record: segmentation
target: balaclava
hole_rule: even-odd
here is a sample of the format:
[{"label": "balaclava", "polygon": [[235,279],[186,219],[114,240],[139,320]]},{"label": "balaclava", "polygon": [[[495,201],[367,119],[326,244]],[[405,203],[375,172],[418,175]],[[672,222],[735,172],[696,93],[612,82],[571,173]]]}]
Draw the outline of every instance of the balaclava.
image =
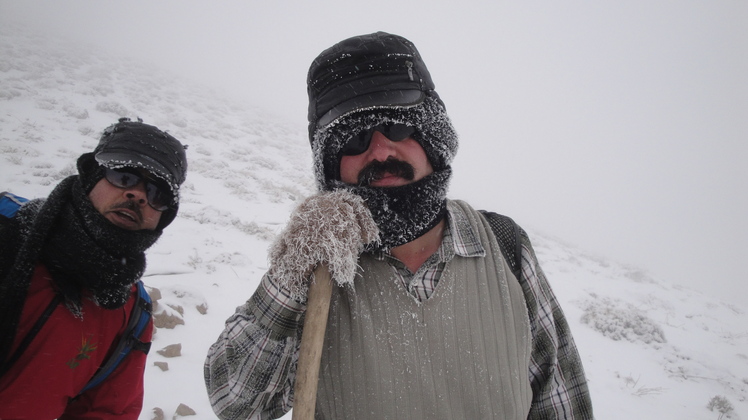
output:
[{"label": "balaclava", "polygon": [[[381,247],[387,249],[407,243],[424,234],[442,220],[446,211],[446,194],[451,172],[450,165],[458,146],[457,135],[446,112],[446,108],[436,92],[428,70],[414,44],[403,37],[382,32],[348,38],[322,52],[310,66],[307,82],[309,101],[309,136],[313,152],[315,176],[320,190],[346,189],[364,198],[381,232]],[[412,136],[423,148],[435,172],[420,180],[401,187],[376,187],[352,185],[340,182],[340,164],[342,147],[356,134],[371,127],[388,123],[400,123],[415,127],[418,131]]]}]

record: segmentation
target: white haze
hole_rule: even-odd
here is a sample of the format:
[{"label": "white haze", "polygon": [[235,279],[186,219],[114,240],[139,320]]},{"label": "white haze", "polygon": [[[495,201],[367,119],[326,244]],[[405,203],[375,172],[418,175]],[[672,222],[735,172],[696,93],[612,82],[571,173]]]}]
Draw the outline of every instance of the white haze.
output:
[{"label": "white haze", "polygon": [[[140,420],[153,420],[154,410],[164,413],[162,419],[215,419],[204,388],[202,366],[207,350],[223,328],[224,320],[253,293],[267,267],[267,247],[285,223],[295,201],[314,192],[306,130],[295,118],[270,117],[266,104],[252,106],[253,101],[236,101],[177,75],[137,61],[117,53],[70,43],[56,36],[40,36],[22,25],[4,20],[0,23],[0,187],[28,197],[45,197],[62,178],[75,173],[75,158],[94,147],[102,129],[121,116],[140,117],[168,131],[188,144],[189,173],[182,192],[179,216],[150,251],[144,281],[157,301],[155,312],[159,321],[145,374],[145,401]],[[556,240],[524,222],[526,217],[504,205],[496,204],[487,207],[514,215],[528,229],[540,261],[570,323],[587,375],[598,420],[724,419],[748,419],[748,316],[744,308],[625,263]],[[160,352],[171,345],[181,345],[180,357],[171,357]],[[463,198],[469,191],[456,191],[453,196]],[[172,325],[161,324],[164,317],[171,317]],[[165,371],[155,364],[167,364]],[[111,19],[123,17],[113,12]]]},{"label": "white haze", "polygon": [[152,63],[283,116],[303,128],[306,122],[305,78],[309,63],[322,50],[345,37],[381,30],[400,34],[412,39],[421,50],[462,139],[456,161],[452,195],[467,198],[476,205],[509,214],[517,220],[602,255],[642,266],[659,277],[705,291],[745,306],[748,301],[748,278],[741,263],[748,254],[748,170],[748,3],[741,1],[663,1],[633,0],[618,2],[551,1],[523,2],[441,1],[245,1],[210,2],[175,0],[111,2],[99,1],[0,1],[1,18],[42,29],[53,36],[101,46],[115,54]]}]

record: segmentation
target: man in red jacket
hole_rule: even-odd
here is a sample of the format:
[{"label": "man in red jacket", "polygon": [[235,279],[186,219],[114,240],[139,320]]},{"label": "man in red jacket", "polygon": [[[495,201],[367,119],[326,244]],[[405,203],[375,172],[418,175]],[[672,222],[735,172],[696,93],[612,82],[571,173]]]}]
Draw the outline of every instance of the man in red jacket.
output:
[{"label": "man in red jacket", "polygon": [[[138,302],[136,284],[145,270],[145,253],[177,215],[180,186],[185,180],[187,166],[185,148],[177,139],[153,126],[124,118],[105,130],[94,152],[82,154],[77,161],[78,174],[62,180],[46,199],[36,199],[22,205],[11,219],[0,218],[0,363],[0,419],[137,419],[142,408],[143,394],[143,376],[148,346],[133,350],[101,384],[81,392],[98,370],[109,358],[122,337],[133,309]],[[150,343],[153,326],[150,321],[139,340]]]}]

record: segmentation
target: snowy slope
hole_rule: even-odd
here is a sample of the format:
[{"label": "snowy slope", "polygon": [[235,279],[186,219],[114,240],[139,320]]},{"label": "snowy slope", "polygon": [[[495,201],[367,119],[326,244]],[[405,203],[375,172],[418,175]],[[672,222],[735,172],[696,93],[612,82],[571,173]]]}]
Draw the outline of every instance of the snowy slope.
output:
[{"label": "snowy slope", "polygon": [[[207,349],[223,327],[223,321],[252,294],[267,266],[266,251],[271,239],[281,229],[295,201],[314,192],[304,116],[279,117],[180,79],[178,75],[115,55],[26,33],[21,27],[0,26],[0,188],[29,197],[45,196],[59,180],[75,172],[74,159],[95,147],[100,131],[121,116],[139,117],[168,131],[188,145],[189,171],[182,198],[180,215],[149,253],[145,282],[159,298],[158,315],[176,322],[173,328],[158,328],[146,373],[146,394],[142,419],[151,419],[156,408],[166,418],[195,412],[192,418],[213,419],[202,379],[202,365]],[[538,232],[530,231],[538,256],[569,319],[589,377],[598,419],[687,419],[748,418],[748,317],[745,310],[711,297],[652,278],[642,270],[601,259]],[[179,357],[167,357],[157,351],[176,344],[182,345]],[[168,371],[155,366],[167,362]],[[451,197],[460,198],[459,191],[452,191]]]}]

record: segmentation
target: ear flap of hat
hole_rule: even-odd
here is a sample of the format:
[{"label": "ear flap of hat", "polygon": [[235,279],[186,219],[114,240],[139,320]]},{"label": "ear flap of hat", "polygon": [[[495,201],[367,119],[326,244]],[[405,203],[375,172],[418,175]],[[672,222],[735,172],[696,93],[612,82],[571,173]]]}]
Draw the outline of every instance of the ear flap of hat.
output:
[{"label": "ear flap of hat", "polygon": [[91,191],[98,181],[104,177],[104,170],[96,160],[93,153],[85,153],[78,158],[77,163],[77,167],[83,191],[87,194]]},{"label": "ear flap of hat", "polygon": [[173,206],[162,212],[159,222],[155,230],[162,230],[168,226],[177,216],[179,203],[177,202]]}]

